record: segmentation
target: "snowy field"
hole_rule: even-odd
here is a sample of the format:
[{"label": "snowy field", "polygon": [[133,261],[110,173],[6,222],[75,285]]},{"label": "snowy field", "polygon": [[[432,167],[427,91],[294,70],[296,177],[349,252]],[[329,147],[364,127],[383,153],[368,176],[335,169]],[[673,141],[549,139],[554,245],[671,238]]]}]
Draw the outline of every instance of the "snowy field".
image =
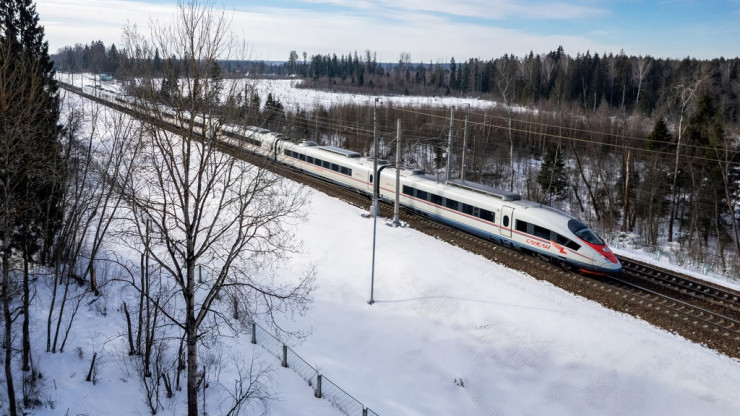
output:
[{"label": "snowy field", "polygon": [[[339,105],[355,104],[362,105],[372,105],[375,98],[381,98],[380,105],[402,107],[440,107],[447,108],[454,106],[460,110],[468,108],[477,109],[492,108],[503,104],[471,97],[443,97],[437,96],[429,97],[396,95],[392,96],[377,96],[327,91],[294,87],[300,80],[290,79],[264,79],[258,80],[244,79],[242,80],[224,80],[242,84],[237,91],[245,89],[254,88],[264,104],[268,94],[272,94],[275,99],[281,102],[287,111],[308,110],[322,106],[326,108]],[[79,87],[99,85],[104,89],[113,92],[120,92],[121,88],[116,81],[101,82],[96,80],[93,74],[75,74],[59,73],[56,78],[62,81]],[[515,112],[528,111],[523,107],[516,106],[512,108]]]},{"label": "snowy field", "polygon": [[[292,348],[327,377],[381,416],[409,415],[739,415],[740,403],[736,390],[740,382],[740,363],[627,315],[608,310],[595,303],[412,230],[378,225],[374,296],[376,303],[369,306],[373,221],[361,216],[366,212],[312,190],[306,221],[297,226],[297,235],[303,239],[303,252],[284,264],[281,273],[286,278],[302,274],[310,264],[317,268],[317,288],[309,314],[280,322],[287,327],[312,331],[305,341]],[[143,389],[128,358],[120,287],[111,282],[104,290],[103,297],[80,312],[64,354],[44,354],[46,310],[34,310],[34,352],[43,374],[44,396],[55,405],[35,411],[36,415],[148,415]],[[273,415],[340,415],[327,401],[314,398],[311,387],[289,369],[280,368],[279,361],[244,337],[225,340],[218,348],[227,356],[249,359],[255,354],[273,369],[273,390],[281,399],[273,402]],[[173,399],[164,399],[165,409],[158,414],[183,415],[185,396],[182,391]],[[93,352],[97,352],[100,365],[97,384],[84,382]],[[210,397],[208,414],[222,414],[225,403]],[[232,383],[227,372],[216,382],[228,387]],[[49,287],[39,286],[37,297],[49,296]],[[44,302],[33,303],[40,309]]]}]

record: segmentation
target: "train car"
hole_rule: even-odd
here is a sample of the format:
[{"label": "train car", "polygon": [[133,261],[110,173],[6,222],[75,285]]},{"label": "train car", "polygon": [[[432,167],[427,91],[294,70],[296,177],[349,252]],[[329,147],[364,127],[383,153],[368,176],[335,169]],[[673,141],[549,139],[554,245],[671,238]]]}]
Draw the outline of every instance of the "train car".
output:
[{"label": "train car", "polygon": [[[576,218],[554,208],[531,201],[524,200],[517,194],[478,184],[457,180],[441,182],[419,170],[401,170],[400,177],[401,190],[398,201],[403,205],[425,215],[482,237],[540,257],[569,269],[577,269],[584,273],[602,274],[619,272],[622,266],[614,254],[597,234]],[[381,196],[391,202],[395,197],[395,167],[382,171],[380,184]]]},{"label": "train car", "polygon": [[[621,264],[603,240],[583,222],[559,210],[536,202],[524,200],[517,194],[474,183],[458,180],[440,181],[420,170],[400,168],[399,201],[401,205],[422,214],[484,238],[542,258],[570,269],[576,269],[584,273],[604,274],[620,272]],[[396,194],[396,168],[382,160],[378,160],[379,179],[374,175],[372,158],[364,158],[357,152],[332,146],[322,146],[310,141],[295,142],[284,139],[281,135],[262,128],[224,123],[217,133],[218,140],[291,166],[303,172],[368,194],[372,193],[376,178],[380,198],[394,202]],[[195,131],[211,133],[214,119],[182,113],[174,122],[182,128],[192,124]],[[123,101],[133,108],[135,101],[129,97],[116,97],[115,101]],[[160,109],[164,115],[170,111]]]},{"label": "train car", "polygon": [[357,152],[332,146],[321,146],[311,141],[303,141],[296,144],[286,141],[279,146],[283,155],[277,160],[295,167],[307,173],[356,190],[367,193],[371,192],[372,173],[373,167],[372,160],[363,157]]}]

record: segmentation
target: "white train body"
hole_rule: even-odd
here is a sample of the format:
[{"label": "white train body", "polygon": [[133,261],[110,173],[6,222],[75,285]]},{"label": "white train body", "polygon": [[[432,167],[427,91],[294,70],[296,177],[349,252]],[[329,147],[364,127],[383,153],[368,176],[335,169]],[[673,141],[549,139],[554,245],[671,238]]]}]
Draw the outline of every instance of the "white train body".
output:
[{"label": "white train body", "polygon": [[[419,170],[400,169],[400,204],[417,212],[489,240],[543,257],[569,268],[575,268],[588,273],[615,273],[621,271],[621,264],[605,243],[587,226],[575,218],[557,209],[534,202],[521,199],[519,195],[478,184],[456,180],[441,182]],[[373,193],[373,159],[363,157],[357,152],[330,146],[321,146],[309,141],[297,143],[284,139],[281,134],[257,127],[225,123],[219,126],[216,136],[219,141],[291,166],[304,172],[365,193]],[[157,111],[164,122],[185,128],[189,127],[192,119],[192,130],[211,138],[212,123],[200,116],[191,117],[160,106]],[[396,168],[379,159],[378,166],[380,172],[379,194],[382,199],[394,202],[396,195]],[[136,110],[136,102],[129,97],[106,95],[99,97]]]}]

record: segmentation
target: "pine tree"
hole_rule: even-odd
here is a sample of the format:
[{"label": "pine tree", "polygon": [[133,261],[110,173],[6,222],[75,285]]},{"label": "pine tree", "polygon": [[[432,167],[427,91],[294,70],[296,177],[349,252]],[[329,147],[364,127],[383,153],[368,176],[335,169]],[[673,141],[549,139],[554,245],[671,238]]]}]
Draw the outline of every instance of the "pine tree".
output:
[{"label": "pine tree", "polygon": [[457,88],[457,69],[454,57],[452,57],[450,63],[450,69],[449,84],[448,86],[450,90],[453,90]]},{"label": "pine tree", "polygon": [[115,44],[112,44],[108,52],[107,57],[107,71],[111,74],[116,74],[119,64],[119,60],[120,58]]},{"label": "pine tree", "polygon": [[666,151],[672,139],[665,120],[661,115],[655,123],[652,131],[647,139],[647,146],[649,150],[658,151]]}]

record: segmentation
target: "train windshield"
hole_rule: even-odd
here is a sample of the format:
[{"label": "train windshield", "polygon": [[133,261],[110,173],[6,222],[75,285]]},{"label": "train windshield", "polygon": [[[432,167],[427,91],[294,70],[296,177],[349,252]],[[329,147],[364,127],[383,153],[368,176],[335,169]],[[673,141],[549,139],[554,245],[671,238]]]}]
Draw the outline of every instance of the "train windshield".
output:
[{"label": "train windshield", "polygon": [[577,220],[573,219],[568,222],[568,226],[571,232],[572,232],[578,237],[591,244],[598,245],[603,245],[605,244],[601,238],[592,230],[584,224]]}]

